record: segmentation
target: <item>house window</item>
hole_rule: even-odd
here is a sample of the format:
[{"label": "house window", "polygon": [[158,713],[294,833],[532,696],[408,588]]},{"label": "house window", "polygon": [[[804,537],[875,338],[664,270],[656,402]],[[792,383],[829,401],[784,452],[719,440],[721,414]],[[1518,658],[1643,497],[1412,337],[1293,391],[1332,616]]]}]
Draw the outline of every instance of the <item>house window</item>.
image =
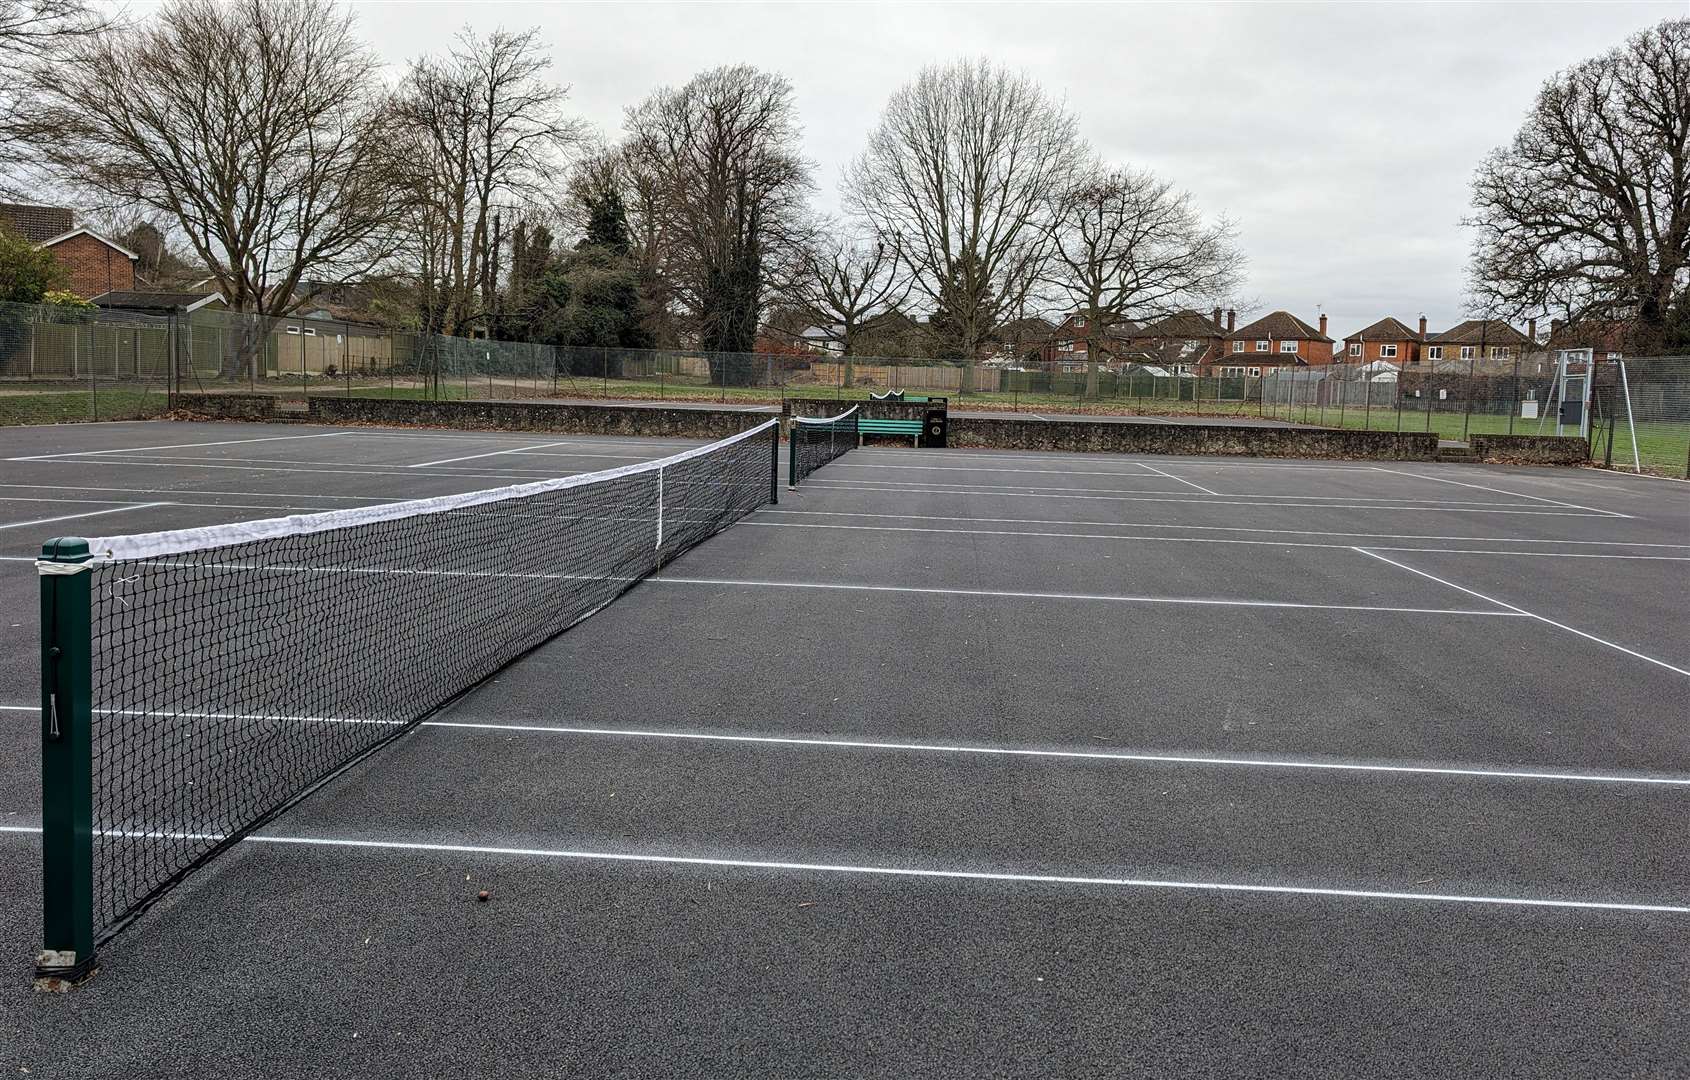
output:
[{"label": "house window", "polygon": [[1348,345],[1348,355],[1352,357],[1362,357],[1363,347],[1359,341]]},{"label": "house window", "polygon": [[1510,352],[1509,347],[1491,347],[1489,351],[1489,359],[1505,359],[1509,358]]},{"label": "house window", "polygon": [[1459,359],[1468,360],[1475,358],[1476,350],[1474,346],[1461,346]]},{"label": "house window", "polygon": [[310,327],[304,329],[304,336],[316,336],[316,332],[315,328],[308,328]]},{"label": "house window", "polygon": [[1075,317],[1074,322],[1074,328],[1082,330],[1086,328],[1086,319],[1083,317]]},{"label": "house window", "polygon": [[1252,377],[1259,377],[1261,374],[1261,367],[1250,367],[1248,370],[1248,375]]},{"label": "house window", "polygon": [[290,326],[286,327],[286,334],[297,336],[301,333],[301,328],[298,326]]},{"label": "house window", "polygon": [[1247,371],[1244,367],[1234,366],[1225,366],[1220,369],[1222,377],[1232,378],[1243,377]]},{"label": "house window", "polygon": [[1245,350],[1245,343],[1241,340],[1237,340],[1232,343],[1232,353],[1243,353]]},{"label": "house window", "polygon": [[1425,352],[1427,361],[1443,360],[1443,346],[1434,345],[1427,346]]},{"label": "house window", "polygon": [[1381,358],[1396,358],[1398,353],[1398,346],[1395,344],[1385,344],[1380,346],[1380,354]]},{"label": "house window", "polygon": [[1283,354],[1294,354],[1298,352],[1298,341],[1280,341],[1279,352]]},{"label": "house window", "polygon": [[1270,351],[1270,342],[1266,340],[1257,340],[1255,343],[1255,352],[1264,353]]}]

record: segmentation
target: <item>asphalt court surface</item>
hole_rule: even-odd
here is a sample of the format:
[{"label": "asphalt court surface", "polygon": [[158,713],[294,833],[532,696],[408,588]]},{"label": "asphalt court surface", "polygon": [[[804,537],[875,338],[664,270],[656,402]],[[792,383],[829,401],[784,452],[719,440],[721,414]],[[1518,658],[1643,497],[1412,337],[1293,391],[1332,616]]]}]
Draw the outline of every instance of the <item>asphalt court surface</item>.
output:
[{"label": "asphalt court surface", "polygon": [[49,535],[144,532],[442,494],[645,461],[691,444],[676,441],[266,425],[140,423],[0,430],[0,770],[21,781],[0,791],[0,934],[15,977],[0,979],[0,1068],[40,1075],[439,1075],[473,1069],[583,1076],[1678,1075],[1685,1059],[1690,860],[1682,840],[1689,800],[1690,485],[1575,470],[870,448],[850,453],[343,776],[201,872],[106,947],[101,974],[72,996],[33,996],[25,977],[40,936],[34,552]]}]

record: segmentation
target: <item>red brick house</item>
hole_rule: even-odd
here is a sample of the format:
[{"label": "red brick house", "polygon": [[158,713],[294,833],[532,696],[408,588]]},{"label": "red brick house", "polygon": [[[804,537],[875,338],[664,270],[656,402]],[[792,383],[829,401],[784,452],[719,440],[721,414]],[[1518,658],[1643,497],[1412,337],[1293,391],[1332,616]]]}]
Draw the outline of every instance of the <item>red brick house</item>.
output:
[{"label": "red brick house", "polygon": [[1532,337],[1522,333],[1502,319],[1467,320],[1446,331],[1425,336],[1418,362],[1432,366],[1434,370],[1455,370],[1466,368],[1476,371],[1500,372],[1511,369],[1514,363],[1535,347]]},{"label": "red brick house", "polygon": [[1225,369],[1221,374],[1239,374],[1235,369],[1317,365],[1331,364],[1333,339],[1326,335],[1327,316],[1320,315],[1318,329],[1286,311],[1275,311],[1227,335],[1225,355],[1216,363]]},{"label": "red brick house", "polygon": [[1346,337],[1341,351],[1336,354],[1334,362],[1357,365],[1383,361],[1399,367],[1405,364],[1418,362],[1421,343],[1426,335],[1426,319],[1422,316],[1419,321],[1419,330],[1414,330],[1395,318],[1387,317]]},{"label": "red brick house", "polygon": [[108,292],[132,290],[135,286],[136,254],[86,228],[75,228],[71,209],[64,208],[0,203],[0,226],[10,229],[35,245],[37,249],[49,251],[66,271],[68,290],[85,299]]},{"label": "red brick house", "polygon": [[1218,308],[1207,316],[1192,310],[1184,310],[1143,325],[1132,334],[1128,342],[1131,359],[1165,368],[1173,372],[1198,371],[1222,357],[1227,331],[1236,322],[1236,312],[1228,310],[1226,323],[1222,324],[1222,312]]},{"label": "red brick house", "polygon": [[[1094,358],[1088,354],[1088,317],[1077,313],[1069,316],[1051,332],[1049,345],[1045,351],[1044,359],[1066,372],[1085,370],[1091,360],[1106,363],[1120,358],[1130,347],[1131,340],[1140,328],[1136,322],[1126,319],[1114,319],[1101,332],[1102,341],[1098,342],[1100,355]],[[1089,331],[1094,338],[1100,336],[1100,332],[1094,327]]]}]

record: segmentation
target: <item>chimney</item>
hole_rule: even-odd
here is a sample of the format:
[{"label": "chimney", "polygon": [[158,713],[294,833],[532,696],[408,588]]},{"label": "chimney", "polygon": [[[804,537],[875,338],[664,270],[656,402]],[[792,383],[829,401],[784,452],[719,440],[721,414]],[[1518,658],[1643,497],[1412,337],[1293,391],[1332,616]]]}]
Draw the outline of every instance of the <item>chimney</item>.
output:
[{"label": "chimney", "polygon": [[1537,344],[1537,323],[1535,317],[1528,320],[1528,326],[1527,335],[1531,345],[1535,347]]},{"label": "chimney", "polygon": [[1229,334],[1233,332],[1235,328],[1236,317],[1236,313],[1235,309],[1228,309],[1226,313],[1226,329]]},{"label": "chimney", "polygon": [[1423,339],[1427,336],[1427,317],[1422,313],[1419,318],[1418,327],[1419,336]]},{"label": "chimney", "polygon": [[1319,333],[1323,336],[1327,335],[1328,319],[1326,314],[1322,313],[1319,317]]},{"label": "chimney", "polygon": [[1222,310],[1218,307],[1213,310],[1213,322],[1217,328],[1221,325],[1222,319]]}]

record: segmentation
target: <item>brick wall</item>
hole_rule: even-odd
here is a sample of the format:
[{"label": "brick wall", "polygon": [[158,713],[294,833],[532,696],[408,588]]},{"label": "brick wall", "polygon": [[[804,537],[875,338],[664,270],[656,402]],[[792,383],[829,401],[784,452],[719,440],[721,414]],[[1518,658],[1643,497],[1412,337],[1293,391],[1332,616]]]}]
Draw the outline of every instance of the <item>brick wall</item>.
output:
[{"label": "brick wall", "polygon": [[1270,428],[1249,426],[952,418],[950,424],[951,446],[1082,452],[1311,458],[1434,461],[1439,440],[1435,433]]},{"label": "brick wall", "polygon": [[85,299],[115,290],[132,290],[135,284],[133,262],[119,251],[83,232],[48,249],[66,270],[68,278],[67,289]]},{"label": "brick wall", "polygon": [[312,397],[308,404],[310,420],[317,423],[431,427],[509,431],[538,431],[574,434],[621,435],[715,440],[736,434],[772,419],[771,413],[693,408],[484,401],[451,402]]}]

